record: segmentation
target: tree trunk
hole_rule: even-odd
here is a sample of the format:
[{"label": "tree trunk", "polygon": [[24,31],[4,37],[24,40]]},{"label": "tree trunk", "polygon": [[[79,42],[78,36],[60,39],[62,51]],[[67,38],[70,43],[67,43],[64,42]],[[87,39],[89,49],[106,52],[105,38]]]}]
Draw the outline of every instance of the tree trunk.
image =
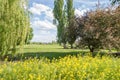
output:
[{"label": "tree trunk", "polygon": [[73,49],[73,44],[69,44],[71,45],[71,49]]},{"label": "tree trunk", "polygon": [[65,49],[67,49],[66,43],[63,43],[64,50]]},{"label": "tree trunk", "polygon": [[88,46],[89,49],[91,53],[92,57],[94,57],[94,48],[92,46]]},{"label": "tree trunk", "polygon": [[90,50],[92,57],[95,57],[94,50],[94,48],[91,48]]},{"label": "tree trunk", "polygon": [[94,51],[94,48],[89,48],[91,53],[95,52]]}]

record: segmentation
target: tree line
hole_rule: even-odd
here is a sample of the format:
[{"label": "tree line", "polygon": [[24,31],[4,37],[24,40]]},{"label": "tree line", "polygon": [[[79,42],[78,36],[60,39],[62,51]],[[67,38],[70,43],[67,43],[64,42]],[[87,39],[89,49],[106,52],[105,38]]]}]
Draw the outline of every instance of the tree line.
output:
[{"label": "tree line", "polygon": [[113,49],[120,50],[120,6],[118,5],[120,1],[118,0],[113,0],[111,1],[112,5],[118,4],[117,8],[107,7],[109,8],[100,8],[99,5],[97,6],[95,10],[92,10],[87,12],[83,15],[78,17],[76,17],[74,13],[73,0],[54,0],[54,11],[53,9],[55,19],[54,22],[56,23],[57,27],[57,31],[58,43],[63,44],[63,47],[66,48],[66,43],[68,43],[72,46],[70,47],[73,48],[73,45],[77,39],[77,45],[81,48],[85,48],[87,47],[92,53],[96,50],[103,49],[109,49],[109,50]]}]

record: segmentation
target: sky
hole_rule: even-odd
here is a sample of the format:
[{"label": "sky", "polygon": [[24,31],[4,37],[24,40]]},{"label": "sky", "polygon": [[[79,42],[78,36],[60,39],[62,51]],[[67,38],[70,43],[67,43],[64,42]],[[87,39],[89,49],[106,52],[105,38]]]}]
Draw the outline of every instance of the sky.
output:
[{"label": "sky", "polygon": [[[31,16],[31,20],[30,22],[31,26],[33,29],[33,33],[34,35],[32,40],[30,41],[33,42],[41,42],[46,43],[54,41],[56,41],[57,37],[57,29],[56,25],[53,24],[53,19],[54,19],[53,15],[53,11],[52,13],[54,6],[54,0],[29,0],[29,10],[32,14]],[[84,14],[85,12],[96,8],[96,4],[98,3],[98,0],[73,0],[75,10],[75,14],[76,16],[80,16]],[[101,7],[105,7],[110,5],[110,4],[109,0],[100,0]]]}]

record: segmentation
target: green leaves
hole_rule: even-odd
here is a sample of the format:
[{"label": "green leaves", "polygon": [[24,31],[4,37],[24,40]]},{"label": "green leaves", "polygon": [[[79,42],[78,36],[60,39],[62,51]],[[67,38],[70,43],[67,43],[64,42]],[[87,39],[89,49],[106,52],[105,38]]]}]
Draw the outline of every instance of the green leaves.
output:
[{"label": "green leaves", "polygon": [[29,15],[25,13],[29,13],[26,11],[25,11],[23,7],[20,7],[25,4],[20,4],[21,0],[0,0],[1,3],[0,8],[0,17],[1,15],[0,20],[0,44],[1,48],[0,46],[0,57],[2,57],[8,54],[15,54],[15,50],[17,45],[17,41],[20,40],[20,44],[22,45],[25,41],[26,36],[28,32],[28,30],[27,30],[29,27],[30,23],[29,19]]},{"label": "green leaves", "polygon": [[120,2],[120,0],[109,0],[113,2],[111,2],[112,5],[119,4]]},{"label": "green leaves", "polygon": [[57,33],[58,41],[59,43],[63,43],[64,42],[65,43],[66,42],[64,38],[65,38],[64,35],[65,37],[64,33],[65,23],[65,16],[64,12],[65,14],[64,5],[64,0],[54,0],[54,10],[53,11],[55,19],[56,20],[58,21],[57,28]]},{"label": "green leaves", "polygon": [[[109,11],[103,10],[99,10],[101,9],[94,11],[92,11],[86,14],[88,15],[85,16],[84,15],[81,19],[80,17],[78,24],[79,22],[79,30],[80,34],[78,35],[81,37],[81,41],[80,45],[82,42],[82,45],[87,46],[90,48],[88,49],[92,49],[88,46],[92,46],[93,49],[120,49],[120,28],[119,23],[120,25],[120,18],[119,20],[120,14],[119,16],[120,12],[118,9],[120,7],[116,8],[115,10],[107,10]],[[82,26],[83,28],[83,29],[81,28]],[[86,16],[87,16],[87,20],[86,17]]]}]

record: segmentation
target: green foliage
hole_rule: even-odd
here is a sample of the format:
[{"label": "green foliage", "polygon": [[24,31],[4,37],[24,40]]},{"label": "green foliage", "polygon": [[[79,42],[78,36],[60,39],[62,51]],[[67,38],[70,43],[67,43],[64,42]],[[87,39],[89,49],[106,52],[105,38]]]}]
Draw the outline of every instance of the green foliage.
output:
[{"label": "green foliage", "polygon": [[70,47],[73,48],[73,43],[75,42],[76,38],[76,28],[77,26],[75,20],[75,19],[74,15],[75,17],[73,5],[73,0],[67,0],[67,13],[66,11],[67,17],[67,24],[68,22],[67,29],[67,39],[68,43],[72,46]]},{"label": "green foliage", "polygon": [[54,11],[53,9],[55,19],[58,20],[55,22],[58,22],[57,29],[58,35],[57,33],[58,38],[58,42],[61,43],[65,44],[64,45],[64,49],[65,47],[67,42],[71,44],[71,47],[74,42],[76,38],[75,35],[75,29],[72,27],[75,27],[74,20],[74,11],[73,4],[73,0],[67,0],[66,2],[63,0],[55,0],[54,3]]},{"label": "green foliage", "polygon": [[119,4],[120,2],[120,0],[110,0],[112,5],[117,4]]},{"label": "green foliage", "polygon": [[64,21],[64,8],[63,10],[64,4],[64,0],[54,0],[54,7],[53,14],[54,12],[55,21],[58,22],[57,27],[57,32],[58,42],[61,43],[62,43],[62,39],[63,37],[62,36],[64,32],[64,26],[65,28]]},{"label": "green foliage", "polygon": [[25,11],[24,6],[25,2],[24,4],[22,3],[26,1],[22,0],[22,1],[20,0],[0,0],[1,5],[0,6],[0,57],[2,57],[8,54],[15,54],[16,50],[17,41],[20,40],[20,45],[24,44],[26,36],[27,32],[28,34],[28,29],[30,25],[29,22],[29,15],[27,11]]},{"label": "green foliage", "polygon": [[115,10],[109,10],[107,11],[98,9],[98,10],[87,13],[85,17],[84,15],[81,19],[78,20],[79,28],[79,35],[81,39],[80,40],[80,44],[83,46],[88,46],[88,47],[92,53],[93,52],[94,52],[95,49],[110,49],[114,48],[116,49],[120,49],[120,22],[119,15],[120,17],[119,7],[117,11],[117,9]]},{"label": "green foliage", "polygon": [[74,0],[68,0],[66,1],[67,5],[66,4],[67,8],[67,14],[68,20],[69,22],[67,23],[70,23],[70,19],[72,19],[75,15],[74,14],[73,1]]},{"label": "green foliage", "polygon": [[25,43],[28,44],[30,43],[30,39],[31,41],[33,37],[33,29],[30,27],[26,37]]},{"label": "green foliage", "polygon": [[[27,32],[25,40],[25,44],[30,44],[31,39],[32,41],[33,35],[33,29],[30,27],[29,27]],[[17,42],[17,45],[20,45],[21,39],[19,38]]]}]

